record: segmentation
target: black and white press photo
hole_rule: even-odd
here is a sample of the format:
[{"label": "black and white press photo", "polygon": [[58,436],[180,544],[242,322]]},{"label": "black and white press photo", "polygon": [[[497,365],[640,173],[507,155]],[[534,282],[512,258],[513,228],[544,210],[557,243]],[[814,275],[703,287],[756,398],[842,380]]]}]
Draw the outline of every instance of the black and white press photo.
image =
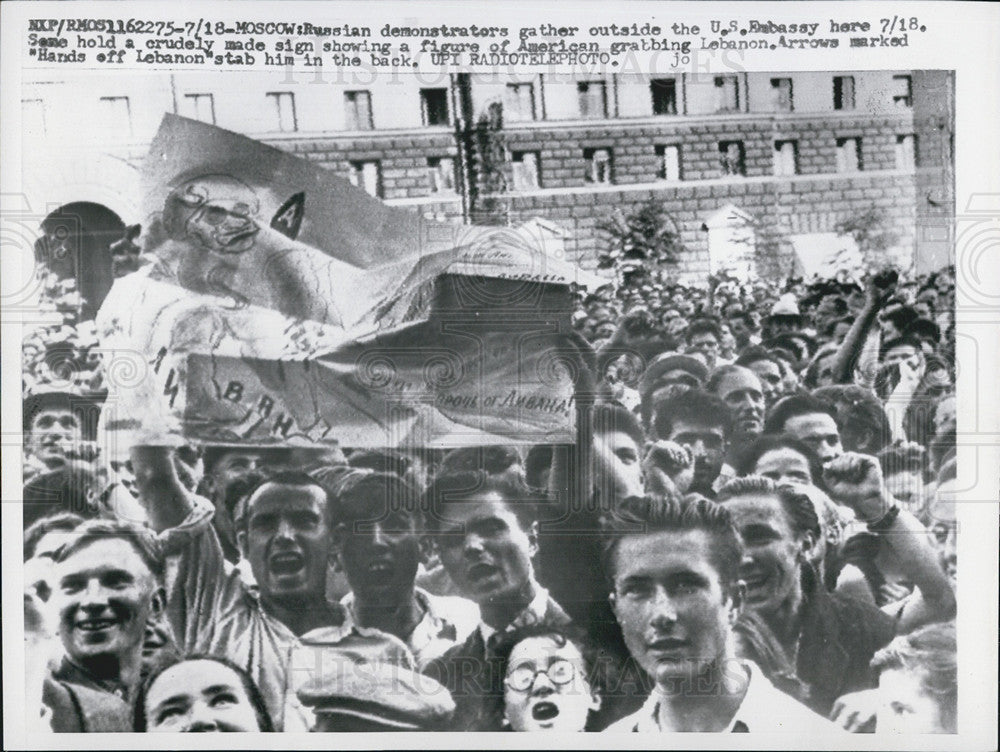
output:
[{"label": "black and white press photo", "polygon": [[[5,426],[4,591],[24,591],[23,641],[5,642],[4,684],[19,694],[29,746],[65,733],[242,732],[268,736],[308,732],[530,732],[535,745],[657,744],[656,733],[757,733],[758,745],[899,745],[902,739],[955,740],[988,721],[966,713],[961,656],[984,638],[958,626],[971,589],[991,591],[963,516],[975,477],[997,472],[968,453],[987,442],[994,409],[971,380],[982,364],[969,310],[961,221],[971,209],[958,171],[964,90],[960,65],[919,65],[906,49],[941,33],[942,17],[915,3],[878,28],[888,9],[840,6],[843,19],[799,3],[764,14],[632,4],[616,19],[591,4],[583,14],[442,13],[435,5],[354,9],[288,4],[284,20],[214,6],[125,20],[80,3],[28,13],[3,31],[26,50],[5,99],[19,105],[15,193],[5,191],[4,227],[21,255],[3,304],[20,322],[5,367],[5,422],[19,386],[22,427]],[[427,735],[388,737],[404,745],[436,743]]]}]

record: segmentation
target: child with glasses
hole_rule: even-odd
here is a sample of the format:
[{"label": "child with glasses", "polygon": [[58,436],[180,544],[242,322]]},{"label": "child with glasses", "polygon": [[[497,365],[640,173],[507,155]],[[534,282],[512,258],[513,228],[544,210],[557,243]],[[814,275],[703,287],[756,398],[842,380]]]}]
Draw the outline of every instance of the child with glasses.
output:
[{"label": "child with glasses", "polygon": [[592,730],[588,724],[602,703],[591,651],[584,638],[569,629],[555,628],[550,626],[534,625],[512,631],[498,648],[497,654],[504,677],[503,690],[502,726],[514,731],[557,731],[566,732]]}]

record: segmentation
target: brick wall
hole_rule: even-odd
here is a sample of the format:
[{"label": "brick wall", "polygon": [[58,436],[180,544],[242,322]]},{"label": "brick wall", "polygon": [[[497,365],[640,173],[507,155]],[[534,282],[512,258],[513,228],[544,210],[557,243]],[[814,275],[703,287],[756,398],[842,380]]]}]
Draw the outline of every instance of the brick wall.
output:
[{"label": "brick wall", "polygon": [[447,157],[457,160],[457,147],[453,133],[445,129],[434,132],[407,132],[399,135],[375,132],[359,136],[328,138],[306,137],[271,139],[265,141],[271,145],[295,153],[345,177],[349,175],[352,162],[379,162],[383,198],[388,200],[431,196],[433,184],[428,165],[428,158]]}]

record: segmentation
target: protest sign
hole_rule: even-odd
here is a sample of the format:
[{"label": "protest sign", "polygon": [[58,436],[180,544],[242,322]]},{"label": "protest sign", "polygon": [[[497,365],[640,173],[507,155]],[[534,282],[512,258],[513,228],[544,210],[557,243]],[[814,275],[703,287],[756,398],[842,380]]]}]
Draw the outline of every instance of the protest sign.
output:
[{"label": "protest sign", "polygon": [[150,264],[115,283],[97,319],[103,347],[135,357],[134,378],[114,384],[105,411],[104,432],[114,445],[192,441],[231,443],[381,446],[573,441],[573,386],[582,366],[582,352],[571,336],[569,284],[595,285],[595,278],[543,250],[532,232],[516,228],[485,228],[430,222],[409,211],[386,206],[347,181],[311,163],[252,140],[203,123],[166,116],[143,168],[146,214],[143,247]]}]

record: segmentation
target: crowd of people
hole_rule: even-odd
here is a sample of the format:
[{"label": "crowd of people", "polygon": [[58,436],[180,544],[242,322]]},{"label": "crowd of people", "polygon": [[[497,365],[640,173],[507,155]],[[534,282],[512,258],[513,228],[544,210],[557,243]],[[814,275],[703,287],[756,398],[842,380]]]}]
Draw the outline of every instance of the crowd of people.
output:
[{"label": "crowd of people", "polygon": [[[355,731],[388,730],[516,731],[956,732],[954,274],[948,269],[921,278],[880,271],[868,279],[746,284],[713,277],[708,288],[636,283],[580,295],[574,330],[592,353],[593,389],[578,396],[576,445],[385,449],[136,445],[113,462],[94,448],[92,409],[99,396],[49,388],[26,376],[24,536],[27,695],[30,726],[44,731]],[[25,364],[44,362],[34,341]]]}]

